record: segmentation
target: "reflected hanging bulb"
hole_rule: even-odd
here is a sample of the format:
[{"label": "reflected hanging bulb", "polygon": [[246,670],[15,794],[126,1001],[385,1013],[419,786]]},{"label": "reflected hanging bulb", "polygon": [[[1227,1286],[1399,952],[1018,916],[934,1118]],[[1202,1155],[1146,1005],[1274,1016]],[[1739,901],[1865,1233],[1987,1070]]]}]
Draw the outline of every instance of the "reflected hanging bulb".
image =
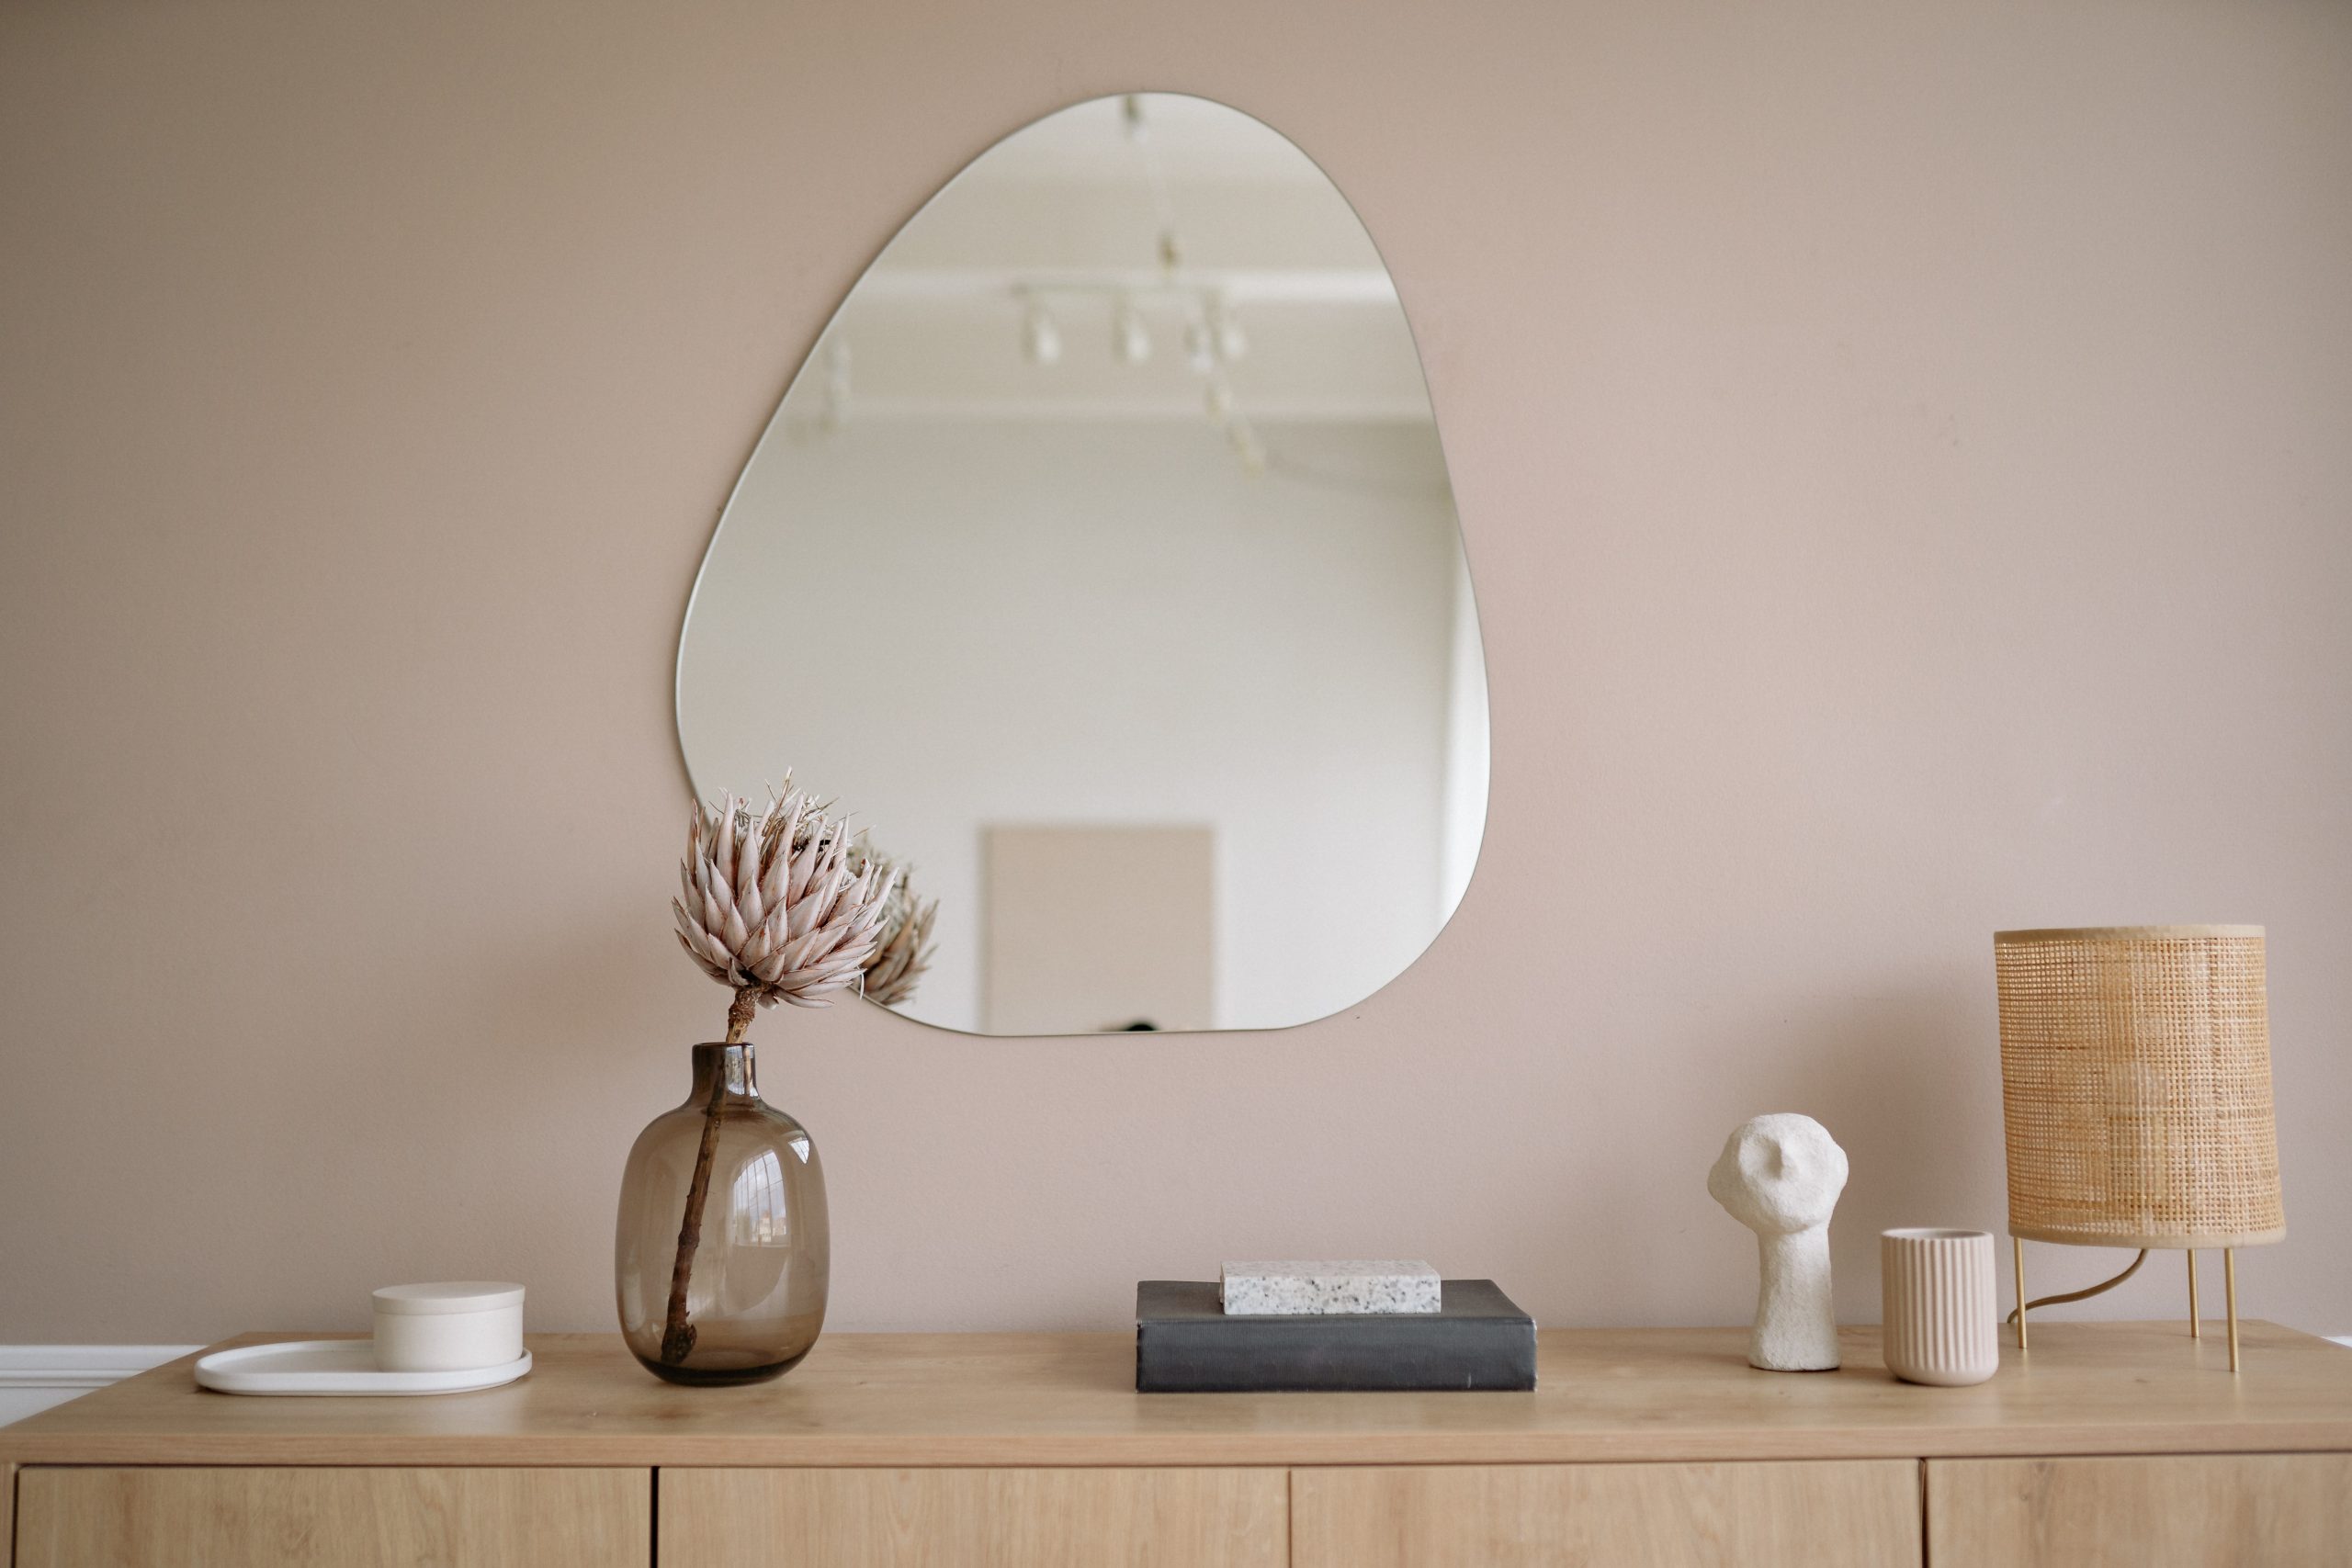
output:
[{"label": "reflected hanging bulb", "polygon": [[1216,353],[1211,333],[1206,322],[1196,316],[1188,321],[1184,329],[1183,341],[1188,365],[1194,373],[1204,376],[1211,374],[1216,366]]},{"label": "reflected hanging bulb", "polygon": [[1024,315],[1023,332],[1023,345],[1024,355],[1031,363],[1042,366],[1051,366],[1058,363],[1062,354],[1062,341],[1058,327],[1041,301],[1032,300]]},{"label": "reflected hanging bulb", "polygon": [[1248,339],[1238,322],[1228,316],[1217,331],[1216,351],[1227,361],[1237,361],[1247,354],[1249,346]]},{"label": "reflected hanging bulb", "polygon": [[1231,416],[1233,400],[1230,387],[1219,377],[1212,380],[1207,388],[1204,401],[1207,414],[1212,423],[1223,427]]},{"label": "reflected hanging bulb", "polygon": [[1243,357],[1248,352],[1248,340],[1222,296],[1212,295],[1206,308],[1207,323],[1214,339],[1215,353],[1228,363]]},{"label": "reflected hanging bulb", "polygon": [[1132,299],[1123,297],[1114,312],[1113,333],[1114,353],[1119,360],[1129,365],[1142,364],[1149,359],[1153,345],[1148,327]]}]

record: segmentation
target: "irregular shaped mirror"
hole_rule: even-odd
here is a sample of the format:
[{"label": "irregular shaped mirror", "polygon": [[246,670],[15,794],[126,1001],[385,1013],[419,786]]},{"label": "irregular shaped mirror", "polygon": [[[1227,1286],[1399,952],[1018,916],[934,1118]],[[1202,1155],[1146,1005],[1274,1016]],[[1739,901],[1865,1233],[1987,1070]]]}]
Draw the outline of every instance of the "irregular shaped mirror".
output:
[{"label": "irregular shaped mirror", "polygon": [[1304,1022],[1357,1003],[1408,967],[1447,920],[1467,884],[1486,816],[1487,723],[1482,653],[1449,481],[1416,351],[1391,278],[1345,198],[1295,146],[1242,113],[1188,96],[1143,95],[1083,103],[1016,132],[973,163],[905,225],[831,321],[748,463],[710,543],[683,632],[676,681],[680,741],[696,788],[757,795],[784,777],[840,802],[937,906],[932,963],[899,1011],[934,1024],[989,1034],[1265,1028]]}]

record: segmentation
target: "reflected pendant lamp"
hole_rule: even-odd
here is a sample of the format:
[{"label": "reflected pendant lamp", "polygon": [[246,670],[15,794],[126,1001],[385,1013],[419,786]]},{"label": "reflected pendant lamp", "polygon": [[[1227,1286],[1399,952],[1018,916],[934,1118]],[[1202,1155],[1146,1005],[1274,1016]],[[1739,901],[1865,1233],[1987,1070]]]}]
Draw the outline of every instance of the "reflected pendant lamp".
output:
[{"label": "reflected pendant lamp", "polygon": [[[2263,927],[2215,925],[2007,931],[1995,933],[2009,1213],[2017,1285],[2018,1348],[2028,1348],[2027,1307],[2091,1296],[2128,1279],[2153,1248],[2187,1252],[2190,1337],[2199,1337],[2196,1248],[2222,1248],[2224,1259],[2230,1371],[2239,1369],[2234,1249],[2282,1240],[2285,1233],[2270,1068]],[[2142,1249],[2140,1258],[2115,1279],[2091,1290],[2029,1303],[2025,1298],[2023,1241]]]}]

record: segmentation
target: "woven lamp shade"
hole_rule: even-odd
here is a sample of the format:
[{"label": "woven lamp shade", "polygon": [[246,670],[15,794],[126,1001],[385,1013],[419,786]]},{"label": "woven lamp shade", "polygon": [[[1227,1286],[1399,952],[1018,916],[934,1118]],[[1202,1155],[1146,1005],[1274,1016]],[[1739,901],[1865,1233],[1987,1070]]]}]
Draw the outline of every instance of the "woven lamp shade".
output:
[{"label": "woven lamp shade", "polygon": [[2005,931],[1995,934],[2011,1235],[2042,1242],[2150,1248],[2239,1247],[2277,1241],[2285,1235],[2270,1075],[2263,928],[2248,926],[2176,926]]}]

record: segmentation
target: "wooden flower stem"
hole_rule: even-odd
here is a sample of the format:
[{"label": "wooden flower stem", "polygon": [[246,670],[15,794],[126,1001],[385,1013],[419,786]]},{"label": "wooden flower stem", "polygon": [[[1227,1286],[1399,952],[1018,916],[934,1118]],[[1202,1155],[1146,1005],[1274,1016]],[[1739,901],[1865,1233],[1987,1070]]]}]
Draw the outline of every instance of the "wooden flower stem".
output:
[{"label": "wooden flower stem", "polygon": [[[698,1331],[688,1320],[688,1296],[694,1260],[698,1248],[726,1094],[727,1077],[722,1065],[714,1080],[685,1202],[672,1279],[660,1357],[665,1365],[681,1365],[693,1349]],[[726,1044],[741,1044],[756,1008],[753,990],[746,987],[738,990],[729,1010]]]}]

